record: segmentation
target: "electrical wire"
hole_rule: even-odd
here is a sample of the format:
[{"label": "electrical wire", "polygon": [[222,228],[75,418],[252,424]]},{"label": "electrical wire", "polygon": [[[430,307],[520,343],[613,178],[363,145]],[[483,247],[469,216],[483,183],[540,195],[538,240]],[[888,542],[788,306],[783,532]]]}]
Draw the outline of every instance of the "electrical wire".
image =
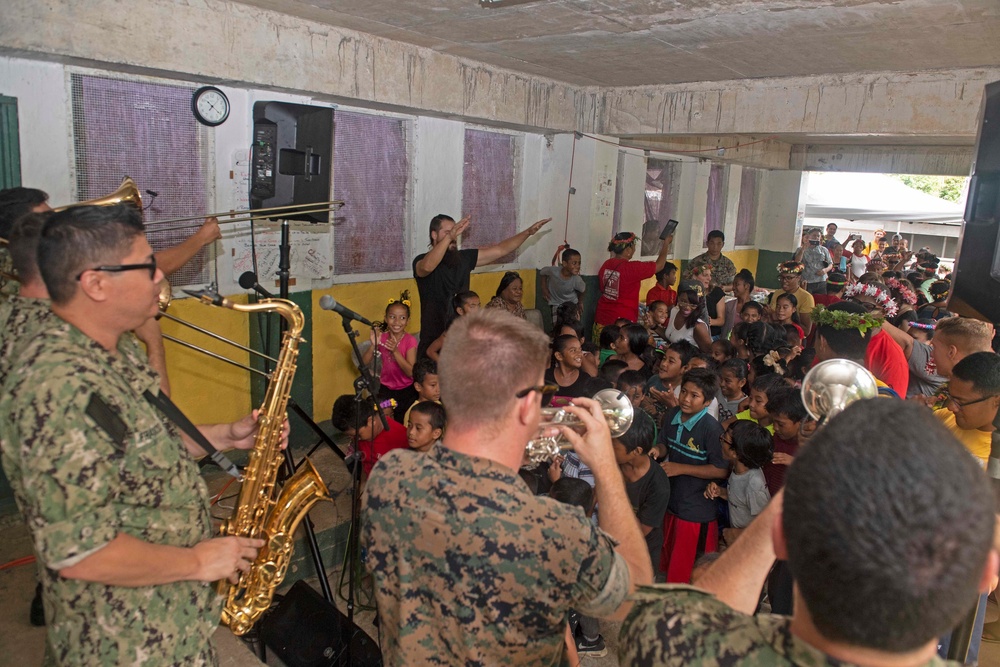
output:
[{"label": "electrical wire", "polygon": [[777,139],[779,135],[771,135],[758,140],[744,143],[739,143],[729,146],[720,146],[713,148],[686,150],[664,150],[650,149],[635,145],[618,143],[606,140],[596,136],[582,133],[574,133],[594,140],[621,148],[627,148],[638,150],[667,154],[685,154],[708,153],[714,153],[720,150],[730,150],[753,145]]},{"label": "electrical wire", "polygon": [[0,571],[34,563],[37,558],[33,555],[16,559],[4,564],[0,565]]}]

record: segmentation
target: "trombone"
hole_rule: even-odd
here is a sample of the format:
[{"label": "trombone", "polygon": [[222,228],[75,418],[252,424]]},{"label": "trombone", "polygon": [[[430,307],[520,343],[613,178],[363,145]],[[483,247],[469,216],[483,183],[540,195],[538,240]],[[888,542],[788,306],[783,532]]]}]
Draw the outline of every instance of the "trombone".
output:
[{"label": "trombone", "polygon": [[[195,215],[149,222],[145,225],[147,229],[166,225],[215,217],[224,223],[247,222],[263,219],[273,219],[319,213],[329,213],[345,205],[341,199],[328,201],[235,211],[220,212],[201,215]],[[135,181],[126,175],[117,189],[106,196],[62,206],[52,210],[56,212],[79,206],[106,206],[120,204],[129,204],[143,211],[142,196]],[[173,229],[178,229],[193,225],[178,225]]]},{"label": "trombone", "polygon": [[[157,318],[165,318],[204,334],[232,346],[264,359],[276,365],[278,360],[272,357],[220,335],[191,323],[168,313],[167,310],[172,300],[172,289],[170,284],[166,279],[161,282],[158,304],[160,312]],[[163,333],[163,338],[202,353],[206,355],[237,367],[260,375],[270,380],[272,374],[240,363],[223,355],[211,351],[179,338]]]}]

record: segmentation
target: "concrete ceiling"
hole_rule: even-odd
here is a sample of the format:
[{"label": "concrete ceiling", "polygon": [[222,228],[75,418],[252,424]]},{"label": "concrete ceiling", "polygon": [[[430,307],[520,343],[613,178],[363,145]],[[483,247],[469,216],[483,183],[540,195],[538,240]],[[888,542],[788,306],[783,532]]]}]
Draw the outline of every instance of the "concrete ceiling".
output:
[{"label": "concrete ceiling", "polygon": [[1000,64],[1000,0],[542,0],[500,8],[482,8],[476,0],[242,0],[247,4],[419,46],[523,73],[549,78],[579,86],[612,87],[865,72],[908,71],[993,66]]}]

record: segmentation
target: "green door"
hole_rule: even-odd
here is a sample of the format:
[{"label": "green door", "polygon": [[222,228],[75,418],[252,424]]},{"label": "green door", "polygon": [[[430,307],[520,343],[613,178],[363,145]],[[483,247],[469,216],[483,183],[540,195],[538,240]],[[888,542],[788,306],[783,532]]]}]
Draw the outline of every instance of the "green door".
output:
[{"label": "green door", "polygon": [[0,189],[21,186],[17,105],[16,98],[0,95]]}]

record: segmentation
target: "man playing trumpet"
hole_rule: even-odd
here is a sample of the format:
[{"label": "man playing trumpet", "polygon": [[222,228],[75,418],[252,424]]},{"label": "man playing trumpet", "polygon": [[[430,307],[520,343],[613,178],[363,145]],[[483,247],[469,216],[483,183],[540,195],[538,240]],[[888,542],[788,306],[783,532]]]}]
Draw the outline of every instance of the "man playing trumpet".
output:
[{"label": "man playing trumpet", "polygon": [[459,319],[452,326],[439,358],[439,377],[449,420],[442,443],[425,453],[397,449],[381,459],[371,473],[364,501],[362,539],[366,549],[366,567],[374,574],[386,664],[483,664],[552,665],[564,660],[566,617],[571,608],[593,617],[620,618],[628,611],[627,594],[653,578],[649,556],[616,464],[607,422],[597,401],[578,399],[568,409],[587,427],[583,436],[561,427],[583,461],[594,471],[600,514],[600,530],[578,509],[531,493],[518,474],[528,442],[539,430],[548,340],[537,328],[504,312],[483,311]]}]

